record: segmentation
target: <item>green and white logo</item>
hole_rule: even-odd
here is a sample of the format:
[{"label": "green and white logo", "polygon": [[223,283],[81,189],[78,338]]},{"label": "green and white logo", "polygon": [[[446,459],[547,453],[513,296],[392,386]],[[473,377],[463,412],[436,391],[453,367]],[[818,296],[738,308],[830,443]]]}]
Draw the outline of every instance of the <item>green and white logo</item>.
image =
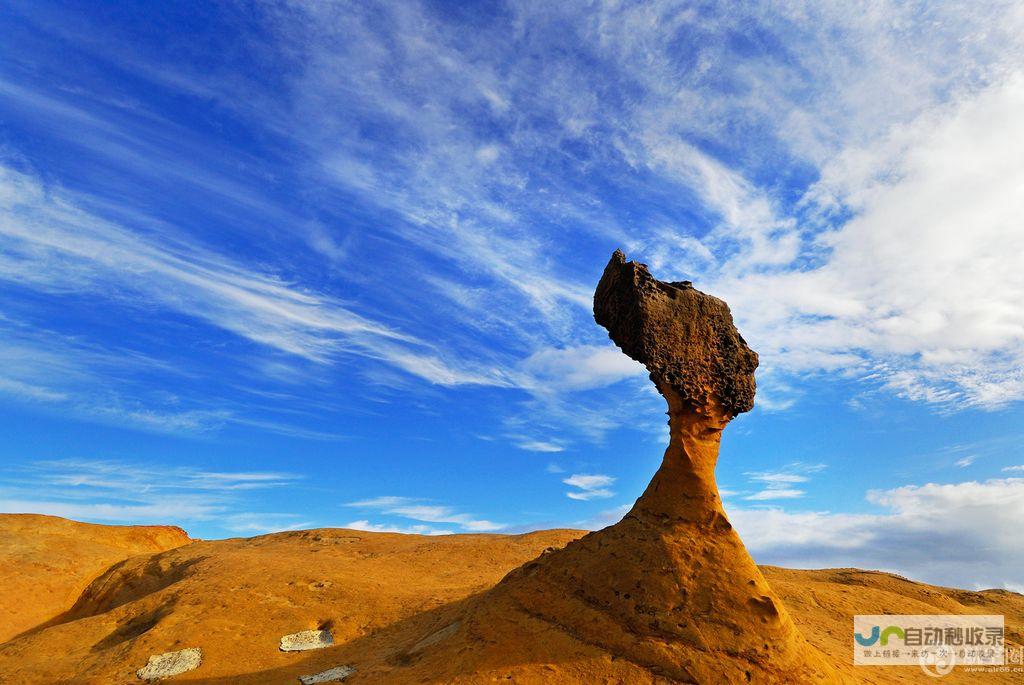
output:
[{"label": "green and white logo", "polygon": [[947,674],[957,665],[1003,665],[1005,657],[1005,636],[1004,617],[1000,615],[856,615],[853,621],[853,643],[854,665],[862,666],[919,665],[930,675],[941,676]]}]

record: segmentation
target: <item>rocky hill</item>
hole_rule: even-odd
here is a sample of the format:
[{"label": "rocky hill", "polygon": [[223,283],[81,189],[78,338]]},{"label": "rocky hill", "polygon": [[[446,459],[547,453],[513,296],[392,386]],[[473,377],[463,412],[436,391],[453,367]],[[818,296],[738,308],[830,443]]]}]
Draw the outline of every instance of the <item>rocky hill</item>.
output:
[{"label": "rocky hill", "polygon": [[159,552],[189,543],[190,539],[182,529],[171,526],[106,526],[82,523],[55,517],[30,514],[0,515],[0,641],[4,641],[57,615],[71,607],[89,583],[113,564],[135,555]]}]

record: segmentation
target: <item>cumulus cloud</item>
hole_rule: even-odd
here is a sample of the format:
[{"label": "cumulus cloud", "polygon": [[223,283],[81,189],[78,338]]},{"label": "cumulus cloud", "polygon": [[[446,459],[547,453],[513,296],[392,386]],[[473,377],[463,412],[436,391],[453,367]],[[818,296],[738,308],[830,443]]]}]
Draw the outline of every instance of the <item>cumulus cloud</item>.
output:
[{"label": "cumulus cloud", "polygon": [[[824,170],[823,179],[808,193],[809,201],[820,206],[824,197],[837,200],[854,215],[835,230],[816,237],[814,246],[825,251],[822,264],[815,268],[725,277],[719,287],[742,317],[747,332],[771,363],[794,371],[849,369],[906,398],[948,406],[998,407],[1022,396],[1024,385],[1024,315],[1016,304],[1024,295],[1024,271],[1015,256],[1024,254],[1024,233],[1018,227],[1024,205],[1015,189],[1024,181],[1024,174],[1016,160],[1024,146],[1024,128],[1017,113],[1024,104],[1024,76],[1013,76],[974,95],[926,112],[868,150],[847,151]],[[857,157],[856,173],[846,158]]]},{"label": "cumulus cloud", "polygon": [[882,513],[840,513],[824,511],[790,511],[785,509],[729,507],[729,515],[757,562],[805,568],[849,566],[890,571],[921,581],[970,588],[1019,587],[1024,579],[1024,547],[1020,545],[1019,522],[1024,514],[1024,478],[1008,478],[946,484],[929,483],[867,492],[866,501],[882,509]]}]

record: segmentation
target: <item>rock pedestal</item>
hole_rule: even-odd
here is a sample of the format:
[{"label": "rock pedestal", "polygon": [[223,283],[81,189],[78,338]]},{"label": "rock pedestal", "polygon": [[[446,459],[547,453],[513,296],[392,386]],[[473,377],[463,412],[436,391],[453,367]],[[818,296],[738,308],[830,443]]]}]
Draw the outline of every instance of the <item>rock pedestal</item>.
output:
[{"label": "rock pedestal", "polygon": [[723,428],[738,414],[753,408],[756,357],[735,329],[727,304],[684,283],[664,283],[652,278],[645,265],[629,262],[616,250],[595,293],[595,317],[625,353],[644,364],[668,405],[670,441],[661,466],[643,494],[622,521],[514,570],[494,590],[495,595],[568,634],[672,680],[693,683],[836,683],[843,681],[814,648],[807,644],[749,555],[723,511],[714,475]]}]

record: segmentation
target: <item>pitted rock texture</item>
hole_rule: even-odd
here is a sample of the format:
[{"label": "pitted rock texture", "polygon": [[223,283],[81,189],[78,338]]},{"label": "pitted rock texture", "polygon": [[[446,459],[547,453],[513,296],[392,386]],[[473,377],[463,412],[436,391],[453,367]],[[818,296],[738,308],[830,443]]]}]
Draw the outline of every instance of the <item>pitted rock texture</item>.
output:
[{"label": "pitted rock texture", "polygon": [[652,276],[645,265],[627,260],[622,251],[616,250],[605,269],[594,296],[594,314],[596,322],[608,329],[610,337],[627,355],[645,365],[658,389],[671,388],[688,404],[697,409],[716,402],[730,418],[753,408],[755,390],[754,372],[758,364],[758,356],[748,346],[734,326],[730,310],[724,301],[696,290],[690,282],[662,282]]}]

